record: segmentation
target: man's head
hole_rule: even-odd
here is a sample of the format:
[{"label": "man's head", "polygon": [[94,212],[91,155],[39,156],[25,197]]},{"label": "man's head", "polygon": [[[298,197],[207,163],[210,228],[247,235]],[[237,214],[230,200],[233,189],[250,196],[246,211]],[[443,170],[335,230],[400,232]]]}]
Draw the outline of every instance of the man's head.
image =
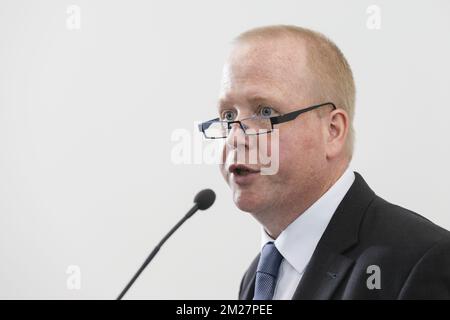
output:
[{"label": "man's head", "polygon": [[[238,180],[235,173],[230,172],[230,166],[235,160],[236,153],[258,147],[257,143],[250,142],[248,138],[235,139],[244,132],[234,125],[224,149],[224,164],[220,166],[222,173],[232,190],[235,203],[241,210],[249,212],[264,225],[277,225],[272,232],[277,233],[277,227],[282,229],[316,200],[333,184],[347,166],[353,151],[353,138],[352,121],[354,112],[355,92],[352,73],[348,64],[341,52],[333,43],[322,35],[307,29],[291,26],[271,26],[254,29],[243,33],[233,42],[231,51],[223,70],[223,76],[219,104],[219,114],[222,120],[238,120],[255,115],[276,116],[317,104],[333,102],[338,109],[333,110],[331,104],[300,115],[295,120],[273,126],[279,133],[279,168],[277,173],[273,175],[254,174],[251,178]],[[261,163],[248,166],[257,171],[262,167]]]}]

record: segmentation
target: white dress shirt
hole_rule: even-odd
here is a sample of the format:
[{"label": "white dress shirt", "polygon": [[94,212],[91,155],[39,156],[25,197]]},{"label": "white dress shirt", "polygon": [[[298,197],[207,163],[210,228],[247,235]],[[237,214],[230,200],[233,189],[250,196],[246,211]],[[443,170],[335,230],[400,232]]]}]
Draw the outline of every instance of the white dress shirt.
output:
[{"label": "white dress shirt", "polygon": [[297,287],[318,243],[338,206],[353,183],[355,176],[353,171],[348,167],[342,175],[329,190],[297,218],[283,230],[276,240],[272,239],[262,227],[261,248],[268,242],[274,242],[276,247],[283,257],[278,274],[276,287],[273,298],[275,300],[291,299]]}]

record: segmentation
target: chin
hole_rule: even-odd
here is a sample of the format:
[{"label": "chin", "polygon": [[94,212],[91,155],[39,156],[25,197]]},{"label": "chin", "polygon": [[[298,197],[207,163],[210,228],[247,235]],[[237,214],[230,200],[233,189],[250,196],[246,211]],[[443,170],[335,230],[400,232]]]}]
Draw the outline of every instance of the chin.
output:
[{"label": "chin", "polygon": [[233,190],[233,199],[235,204],[240,210],[251,213],[255,213],[261,210],[264,205],[263,201],[266,199],[261,199],[260,194],[253,192],[249,190],[238,190]]}]

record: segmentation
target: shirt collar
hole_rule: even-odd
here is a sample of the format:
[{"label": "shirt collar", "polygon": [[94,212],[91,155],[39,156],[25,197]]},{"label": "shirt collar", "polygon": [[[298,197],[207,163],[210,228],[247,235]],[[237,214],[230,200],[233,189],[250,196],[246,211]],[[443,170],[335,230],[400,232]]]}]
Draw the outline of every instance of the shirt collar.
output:
[{"label": "shirt collar", "polygon": [[345,171],[330,189],[282,231],[276,240],[271,238],[262,227],[261,238],[261,248],[268,242],[274,242],[276,247],[284,258],[289,263],[302,275],[319,241],[339,204],[347,193],[354,181],[355,177],[354,173],[348,166]]}]

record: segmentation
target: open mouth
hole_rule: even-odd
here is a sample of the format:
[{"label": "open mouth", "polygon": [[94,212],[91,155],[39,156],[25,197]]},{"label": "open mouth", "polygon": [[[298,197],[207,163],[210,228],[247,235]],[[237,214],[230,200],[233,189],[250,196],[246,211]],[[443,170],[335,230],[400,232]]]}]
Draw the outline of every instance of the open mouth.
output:
[{"label": "open mouth", "polygon": [[229,167],[229,172],[234,174],[237,176],[246,176],[250,174],[257,173],[260,171],[246,166],[244,165],[236,164],[238,165],[234,164]]}]

